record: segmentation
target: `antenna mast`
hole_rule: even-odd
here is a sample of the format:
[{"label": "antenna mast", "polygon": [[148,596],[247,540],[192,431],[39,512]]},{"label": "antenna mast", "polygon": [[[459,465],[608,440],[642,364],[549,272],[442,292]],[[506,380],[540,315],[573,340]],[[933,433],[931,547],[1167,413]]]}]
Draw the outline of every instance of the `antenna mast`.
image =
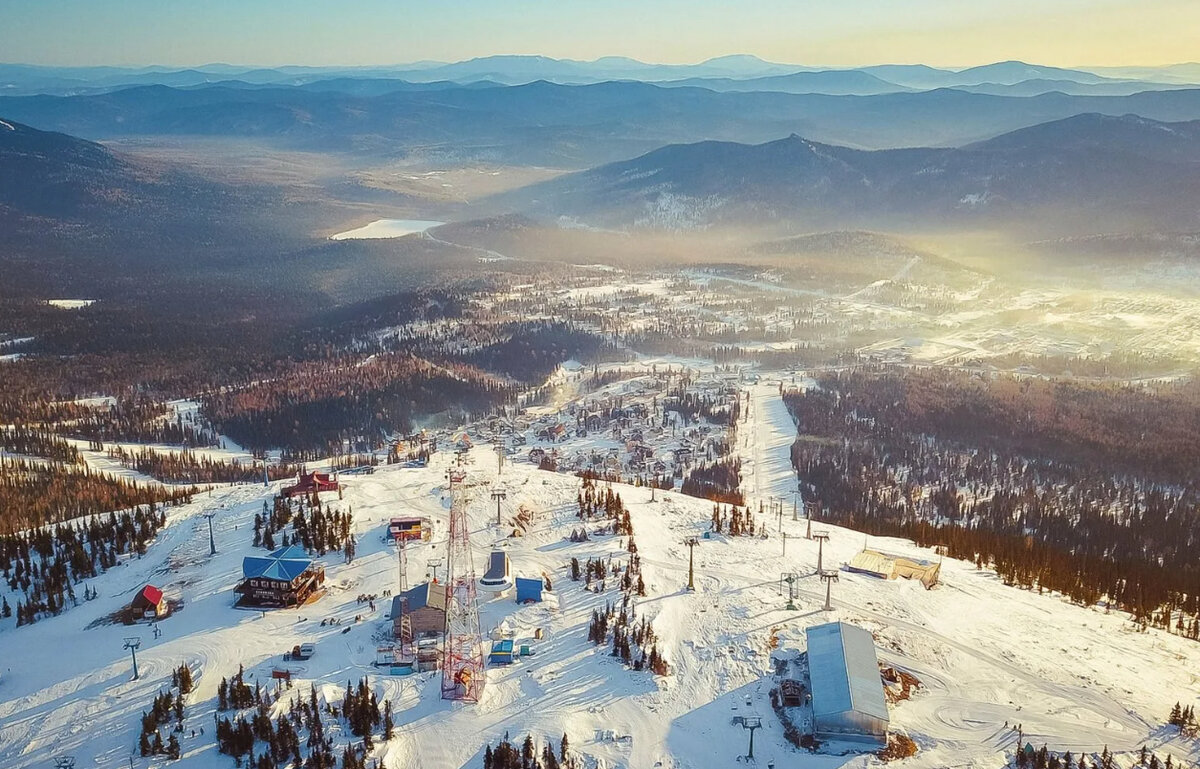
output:
[{"label": "antenna mast", "polygon": [[469,536],[465,474],[457,470],[451,470],[449,475],[451,502],[447,563],[446,627],[444,641],[441,690],[443,699],[478,702],[484,686],[483,642],[480,629],[476,590],[476,581]]}]

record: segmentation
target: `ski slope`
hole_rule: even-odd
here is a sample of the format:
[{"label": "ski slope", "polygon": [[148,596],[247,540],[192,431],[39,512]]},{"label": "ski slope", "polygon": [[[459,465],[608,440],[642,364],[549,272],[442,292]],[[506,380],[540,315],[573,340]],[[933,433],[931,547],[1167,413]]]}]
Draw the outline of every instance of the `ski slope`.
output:
[{"label": "ski slope", "polygon": [[[319,602],[301,609],[260,612],[232,609],[242,556],[262,552],[251,547],[252,517],[276,489],[253,485],[225,487],[169,512],[169,523],[143,558],[134,557],[89,583],[101,597],[25,628],[0,624],[0,768],[45,767],[53,754],[73,754],[80,768],[126,766],[138,734],[140,714],[181,662],[197,669],[197,687],[187,700],[181,769],[233,766],[233,760],[216,752],[212,728],[217,682],[244,664],[248,682],[264,679],[295,643],[316,642],[317,654],[307,661],[290,663],[299,689],[341,701],[335,689],[368,674],[378,697],[394,701],[397,736],[372,754],[390,769],[481,767],[483,747],[506,734],[558,741],[564,731],[591,767],[713,769],[736,766],[747,736],[731,719],[755,713],[764,719],[754,745],[760,767],[861,767],[879,762],[868,755],[809,754],[789,746],[769,705],[772,634],[784,650],[804,649],[804,627],[843,618],[875,632],[881,660],[909,671],[925,683],[921,693],[890,708],[893,728],[910,734],[921,750],[902,767],[998,767],[1014,743],[1011,725],[1022,724],[1028,740],[1057,750],[1098,751],[1106,744],[1129,767],[1140,744],[1195,764],[1200,758],[1196,743],[1180,742],[1161,726],[1175,701],[1200,705],[1200,644],[1155,631],[1136,632],[1126,618],[1013,588],[967,562],[945,561],[938,589],[842,572],[831,613],[822,611],[825,590],[815,575],[817,544],[803,539],[804,520],[765,521],[768,538],[704,538],[696,549],[697,592],[687,593],[687,539],[707,530],[712,503],[674,494],[616,485],[631,514],[649,595],[636,601],[639,615],[651,618],[672,673],[664,678],[630,670],[585,638],[590,613],[620,593],[592,594],[567,578],[569,558],[627,557],[620,537],[571,543],[578,479],[510,461],[499,479],[489,448],[470,454],[472,546],[477,570],[494,544],[508,549],[516,576],[550,575],[557,600],[529,606],[480,592],[483,634],[503,623],[523,642],[542,627],[545,640],[532,642],[537,654],[509,667],[490,669],[483,699],[477,706],[441,701],[437,673],[391,678],[372,666],[377,641],[390,632],[389,600],[380,598],[373,612],[356,597],[396,587],[397,558],[381,539],[387,518],[399,514],[427,515],[435,521],[434,540],[408,549],[409,584],[423,579],[429,558],[444,558],[447,503],[443,482],[452,457],[441,453],[425,468],[382,467],[374,475],[347,477],[343,506],[353,509],[359,556],[349,565],[337,553],[325,556],[328,592]],[[750,438],[742,477],[753,498],[790,494],[795,482],[786,455],[793,427],[773,384],[754,387],[750,413],[738,434]],[[185,605],[159,624],[164,634],[156,641],[147,626],[92,624],[125,604],[148,581]],[[506,517],[523,504],[537,513],[535,527],[519,540],[500,537],[489,492],[498,481],[507,489]],[[829,525],[825,567],[844,563],[865,544],[863,534]],[[777,586],[782,571],[800,573],[798,610],[788,611]],[[871,540],[872,547],[929,559],[936,556],[903,540]],[[136,682],[122,638],[141,636]],[[209,556],[205,512],[212,512],[218,555]],[[790,535],[784,556],[778,526]],[[160,765],[137,756],[134,766]]]},{"label": "ski slope", "polygon": [[743,484],[748,502],[754,508],[760,500],[765,506],[770,498],[783,498],[789,510],[797,491],[797,479],[790,460],[790,448],[796,437],[796,425],[779,394],[778,381],[771,383],[761,383],[751,387],[748,414],[738,429],[742,432]]}]

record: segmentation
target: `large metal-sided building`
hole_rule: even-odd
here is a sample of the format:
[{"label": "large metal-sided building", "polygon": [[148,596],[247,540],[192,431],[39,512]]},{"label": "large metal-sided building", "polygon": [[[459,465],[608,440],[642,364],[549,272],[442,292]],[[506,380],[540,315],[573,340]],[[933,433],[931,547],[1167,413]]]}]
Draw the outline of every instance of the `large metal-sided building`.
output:
[{"label": "large metal-sided building", "polygon": [[814,736],[821,740],[846,740],[885,745],[889,720],[873,637],[868,630],[842,622],[837,622],[806,628],[807,652],[813,712]]}]

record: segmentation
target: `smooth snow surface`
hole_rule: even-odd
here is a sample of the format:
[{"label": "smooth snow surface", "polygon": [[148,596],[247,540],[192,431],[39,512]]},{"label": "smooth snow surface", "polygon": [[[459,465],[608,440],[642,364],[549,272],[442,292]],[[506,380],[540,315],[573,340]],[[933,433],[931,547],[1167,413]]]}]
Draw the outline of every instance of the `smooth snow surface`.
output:
[{"label": "smooth snow surface", "polygon": [[379,239],[394,238],[416,233],[422,233],[429,229],[444,224],[444,222],[421,220],[387,219],[379,219],[361,227],[336,234],[330,237],[333,240],[360,239]]}]

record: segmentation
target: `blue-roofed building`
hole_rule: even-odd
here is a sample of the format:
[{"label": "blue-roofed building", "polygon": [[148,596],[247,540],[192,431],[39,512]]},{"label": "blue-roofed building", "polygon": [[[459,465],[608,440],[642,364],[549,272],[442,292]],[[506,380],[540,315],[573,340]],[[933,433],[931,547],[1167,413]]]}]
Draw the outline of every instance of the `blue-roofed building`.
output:
[{"label": "blue-roofed building", "polygon": [[821,740],[843,740],[885,745],[889,719],[873,636],[867,630],[842,622],[837,622],[806,628],[807,653],[813,712],[814,736]]},{"label": "blue-roofed building", "polygon": [[237,605],[270,608],[290,607],[302,605],[318,592],[324,580],[324,566],[313,560],[300,544],[276,549],[267,556],[248,556],[243,559],[243,580],[236,590],[242,595]]},{"label": "blue-roofed building", "polygon": [[502,639],[493,642],[492,648],[489,657],[489,664],[512,664],[515,660],[514,641],[511,639]]},{"label": "blue-roofed building", "polygon": [[542,601],[542,593],[544,586],[544,582],[542,578],[526,578],[518,577],[515,579],[516,591],[516,601],[523,604]]}]

